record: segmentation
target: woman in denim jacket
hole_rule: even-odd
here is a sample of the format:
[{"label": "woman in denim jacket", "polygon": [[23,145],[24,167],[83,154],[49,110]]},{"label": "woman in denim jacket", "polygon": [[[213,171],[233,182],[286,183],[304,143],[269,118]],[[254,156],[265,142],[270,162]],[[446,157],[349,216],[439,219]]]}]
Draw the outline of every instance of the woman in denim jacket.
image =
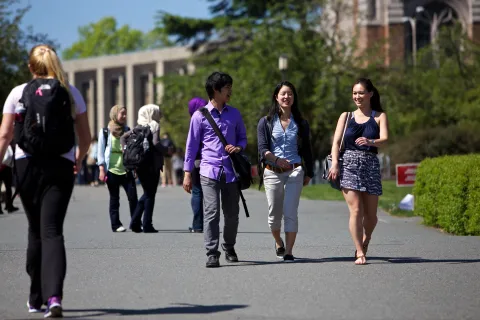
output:
[{"label": "woman in denim jacket", "polygon": [[[310,142],[310,131],[308,123],[301,115],[298,105],[298,98],[294,85],[287,81],[283,81],[275,88],[272,98],[272,105],[268,115],[260,120],[257,129],[257,135],[259,158],[259,163],[266,169],[259,175],[263,178],[269,210],[268,221],[275,243],[276,257],[289,261],[295,261],[292,251],[298,230],[298,209],[302,187],[308,184],[313,175],[313,160]],[[286,246],[280,236],[282,217],[285,221],[284,229],[286,237]]]},{"label": "woman in denim jacket", "polygon": [[99,170],[99,180],[106,182],[110,196],[109,210],[111,223],[112,232],[125,232],[126,230],[123,226],[120,220],[119,210],[120,204],[120,185],[124,188],[129,202],[130,216],[132,218],[138,201],[135,180],[133,173],[126,170],[123,164],[123,159],[120,138],[129,128],[125,125],[126,121],[126,107],[116,105],[111,108],[110,113],[110,121],[107,128],[103,128],[98,135],[98,157],[97,155]]}]

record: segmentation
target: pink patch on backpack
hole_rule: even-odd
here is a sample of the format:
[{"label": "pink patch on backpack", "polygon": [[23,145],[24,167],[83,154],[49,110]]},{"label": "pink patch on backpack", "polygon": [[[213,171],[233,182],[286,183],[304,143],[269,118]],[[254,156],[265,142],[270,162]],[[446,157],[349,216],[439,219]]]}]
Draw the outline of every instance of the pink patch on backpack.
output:
[{"label": "pink patch on backpack", "polygon": [[44,96],[43,95],[41,88],[40,87],[36,90],[35,94],[40,96]]}]

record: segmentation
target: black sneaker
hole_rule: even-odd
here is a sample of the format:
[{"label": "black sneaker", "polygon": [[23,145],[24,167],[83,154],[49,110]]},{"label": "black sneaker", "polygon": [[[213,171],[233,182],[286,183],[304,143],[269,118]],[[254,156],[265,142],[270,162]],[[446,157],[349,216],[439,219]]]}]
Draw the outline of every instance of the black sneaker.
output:
[{"label": "black sneaker", "polygon": [[19,208],[12,206],[13,207],[4,208],[6,209],[8,213],[12,213],[18,211],[19,209]]},{"label": "black sneaker", "polygon": [[285,254],[283,258],[285,262],[293,262],[295,260],[293,255],[289,254]]},{"label": "black sneaker", "polygon": [[276,253],[277,258],[282,259],[284,258],[285,252],[285,246],[283,240],[282,241],[282,245],[281,247],[277,247],[276,241],[274,245]]},{"label": "black sneaker", "polygon": [[210,255],[212,256],[208,256],[206,264],[207,269],[208,268],[215,268],[220,267],[219,258],[219,257],[215,255]]},{"label": "black sneaker", "polygon": [[224,244],[222,244],[222,248],[225,252],[225,258],[227,262],[238,262],[238,257],[233,247],[227,250]]}]

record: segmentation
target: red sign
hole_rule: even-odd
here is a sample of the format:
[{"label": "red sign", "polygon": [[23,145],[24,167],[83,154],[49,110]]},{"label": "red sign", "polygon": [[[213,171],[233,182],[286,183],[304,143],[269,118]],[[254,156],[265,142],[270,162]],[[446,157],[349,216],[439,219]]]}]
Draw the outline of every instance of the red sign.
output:
[{"label": "red sign", "polygon": [[413,186],[415,181],[416,175],[416,171],[419,164],[420,163],[409,163],[405,164],[397,164],[396,167],[396,183],[397,187],[409,187]]}]

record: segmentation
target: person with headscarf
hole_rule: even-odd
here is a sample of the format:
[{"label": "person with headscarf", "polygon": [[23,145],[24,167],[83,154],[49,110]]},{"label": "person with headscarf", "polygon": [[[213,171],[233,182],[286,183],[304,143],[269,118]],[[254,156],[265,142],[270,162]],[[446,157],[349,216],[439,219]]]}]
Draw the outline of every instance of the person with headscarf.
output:
[{"label": "person with headscarf", "polygon": [[126,170],[123,164],[123,158],[120,138],[129,128],[125,125],[127,112],[124,106],[114,105],[110,111],[110,120],[107,127],[99,131],[98,138],[98,155],[97,155],[99,170],[99,180],[107,183],[110,196],[109,209],[112,232],[125,232],[126,230],[121,223],[119,211],[120,205],[120,185],[125,189],[129,203],[130,215],[132,218],[138,202],[135,180],[133,173]]},{"label": "person with headscarf", "polygon": [[[192,171],[192,189],[191,204],[193,215],[192,227],[189,227],[189,231],[192,233],[203,233],[203,194],[200,181],[200,165],[201,153],[199,152],[196,157],[194,169]],[[199,97],[195,97],[190,100],[188,104],[188,110],[191,117],[196,111],[202,107],[206,106],[208,103],[207,101]]]},{"label": "person with headscarf", "polygon": [[[122,136],[121,141],[122,145],[126,146],[129,138],[135,130],[144,130],[148,128],[146,136],[149,143],[149,150],[152,150],[146,154],[146,158],[135,171],[145,192],[139,200],[130,224],[130,229],[134,232],[154,233],[159,232],[153,226],[152,219],[155,202],[155,198],[163,164],[163,155],[161,145],[159,142],[159,135],[160,127],[159,123],[161,116],[159,105],[149,104],[140,108],[138,114],[137,127],[132,130],[127,132]],[[141,220],[143,214],[143,223]]]}]

